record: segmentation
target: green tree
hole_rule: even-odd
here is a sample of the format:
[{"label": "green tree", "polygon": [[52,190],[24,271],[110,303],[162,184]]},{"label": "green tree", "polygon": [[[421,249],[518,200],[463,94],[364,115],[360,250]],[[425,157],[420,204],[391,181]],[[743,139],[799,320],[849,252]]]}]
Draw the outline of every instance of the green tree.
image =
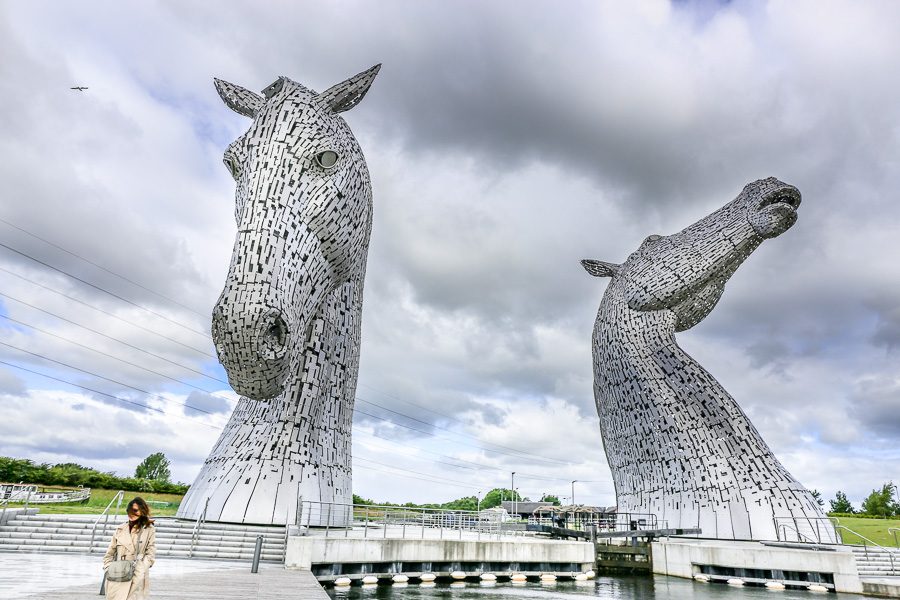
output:
[{"label": "green tree", "polygon": [[481,508],[484,509],[500,506],[501,501],[512,501],[510,500],[522,501],[522,497],[517,492],[513,493],[511,490],[504,488],[495,488],[486,493],[481,502]]},{"label": "green tree", "polygon": [[561,503],[558,497],[555,495],[546,494],[542,497],[541,502],[551,502],[555,506],[560,506]]},{"label": "green tree", "polygon": [[845,493],[841,491],[838,491],[834,500],[830,500],[831,512],[842,513],[854,513],[855,511]]},{"label": "green tree", "polygon": [[135,478],[164,483],[170,483],[171,474],[169,468],[170,462],[161,451],[148,456],[137,467],[135,471]]},{"label": "green tree", "polygon": [[475,511],[478,507],[478,498],[475,496],[468,496],[470,497],[465,497],[442,504],[440,507],[448,510],[458,510]]},{"label": "green tree", "polygon": [[862,509],[864,513],[875,516],[882,516],[887,517],[896,514],[900,508],[894,500],[894,493],[895,487],[892,482],[887,482],[882,486],[881,490],[873,490],[869,496],[862,502]]},{"label": "green tree", "polygon": [[817,502],[819,506],[824,506],[824,501],[821,496],[821,494],[818,490],[814,489],[810,493],[815,500]]}]

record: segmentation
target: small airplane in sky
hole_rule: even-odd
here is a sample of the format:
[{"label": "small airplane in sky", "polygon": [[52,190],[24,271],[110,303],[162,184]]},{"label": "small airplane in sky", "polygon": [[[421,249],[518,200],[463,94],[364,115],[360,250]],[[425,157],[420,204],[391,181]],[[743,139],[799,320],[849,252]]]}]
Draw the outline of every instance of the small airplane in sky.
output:
[{"label": "small airplane in sky", "polygon": [[75,86],[70,88],[72,90],[82,91],[82,92],[90,88],[83,86]]}]

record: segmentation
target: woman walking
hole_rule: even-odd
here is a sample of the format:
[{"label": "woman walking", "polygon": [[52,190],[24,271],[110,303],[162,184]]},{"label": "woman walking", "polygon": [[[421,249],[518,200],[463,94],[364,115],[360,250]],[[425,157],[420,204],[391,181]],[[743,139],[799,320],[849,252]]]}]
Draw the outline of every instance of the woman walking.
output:
[{"label": "woman walking", "polygon": [[127,511],[129,520],[116,528],[103,560],[104,569],[107,573],[106,596],[113,600],[146,600],[149,596],[149,570],[154,564],[156,551],[155,528],[151,519],[149,506],[142,498],[136,497],[129,503]]}]

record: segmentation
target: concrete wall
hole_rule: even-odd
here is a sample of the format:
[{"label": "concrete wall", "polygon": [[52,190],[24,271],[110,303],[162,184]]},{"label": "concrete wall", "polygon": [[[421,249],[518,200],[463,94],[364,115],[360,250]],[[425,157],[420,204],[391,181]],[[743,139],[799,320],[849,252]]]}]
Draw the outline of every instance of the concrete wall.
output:
[{"label": "concrete wall", "polygon": [[694,565],[712,565],[724,567],[807,572],[833,573],[836,592],[859,593],[863,592],[854,556],[848,551],[818,551],[769,546],[754,542],[740,542],[736,541],[665,539],[652,543],[653,573],[690,578],[695,574]]},{"label": "concrete wall", "polygon": [[287,541],[285,564],[288,568],[309,569],[312,564],[345,563],[414,562],[507,562],[573,563],[585,565],[588,570],[594,562],[593,545],[588,542],[560,541],[452,541],[448,540],[356,539],[290,536]]}]

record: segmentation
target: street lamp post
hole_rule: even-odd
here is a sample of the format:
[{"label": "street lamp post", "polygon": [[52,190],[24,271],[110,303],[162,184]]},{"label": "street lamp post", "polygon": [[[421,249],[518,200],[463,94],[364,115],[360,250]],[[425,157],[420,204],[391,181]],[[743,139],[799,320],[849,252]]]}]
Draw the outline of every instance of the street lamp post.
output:
[{"label": "street lamp post", "polygon": [[574,484],[578,481],[574,479],[571,483],[572,488],[571,490],[571,494],[572,504],[574,507],[575,503],[575,499]]},{"label": "street lamp post", "polygon": [[511,472],[511,490],[513,506],[513,513],[517,515],[517,497],[516,497],[514,481],[515,472]]}]

